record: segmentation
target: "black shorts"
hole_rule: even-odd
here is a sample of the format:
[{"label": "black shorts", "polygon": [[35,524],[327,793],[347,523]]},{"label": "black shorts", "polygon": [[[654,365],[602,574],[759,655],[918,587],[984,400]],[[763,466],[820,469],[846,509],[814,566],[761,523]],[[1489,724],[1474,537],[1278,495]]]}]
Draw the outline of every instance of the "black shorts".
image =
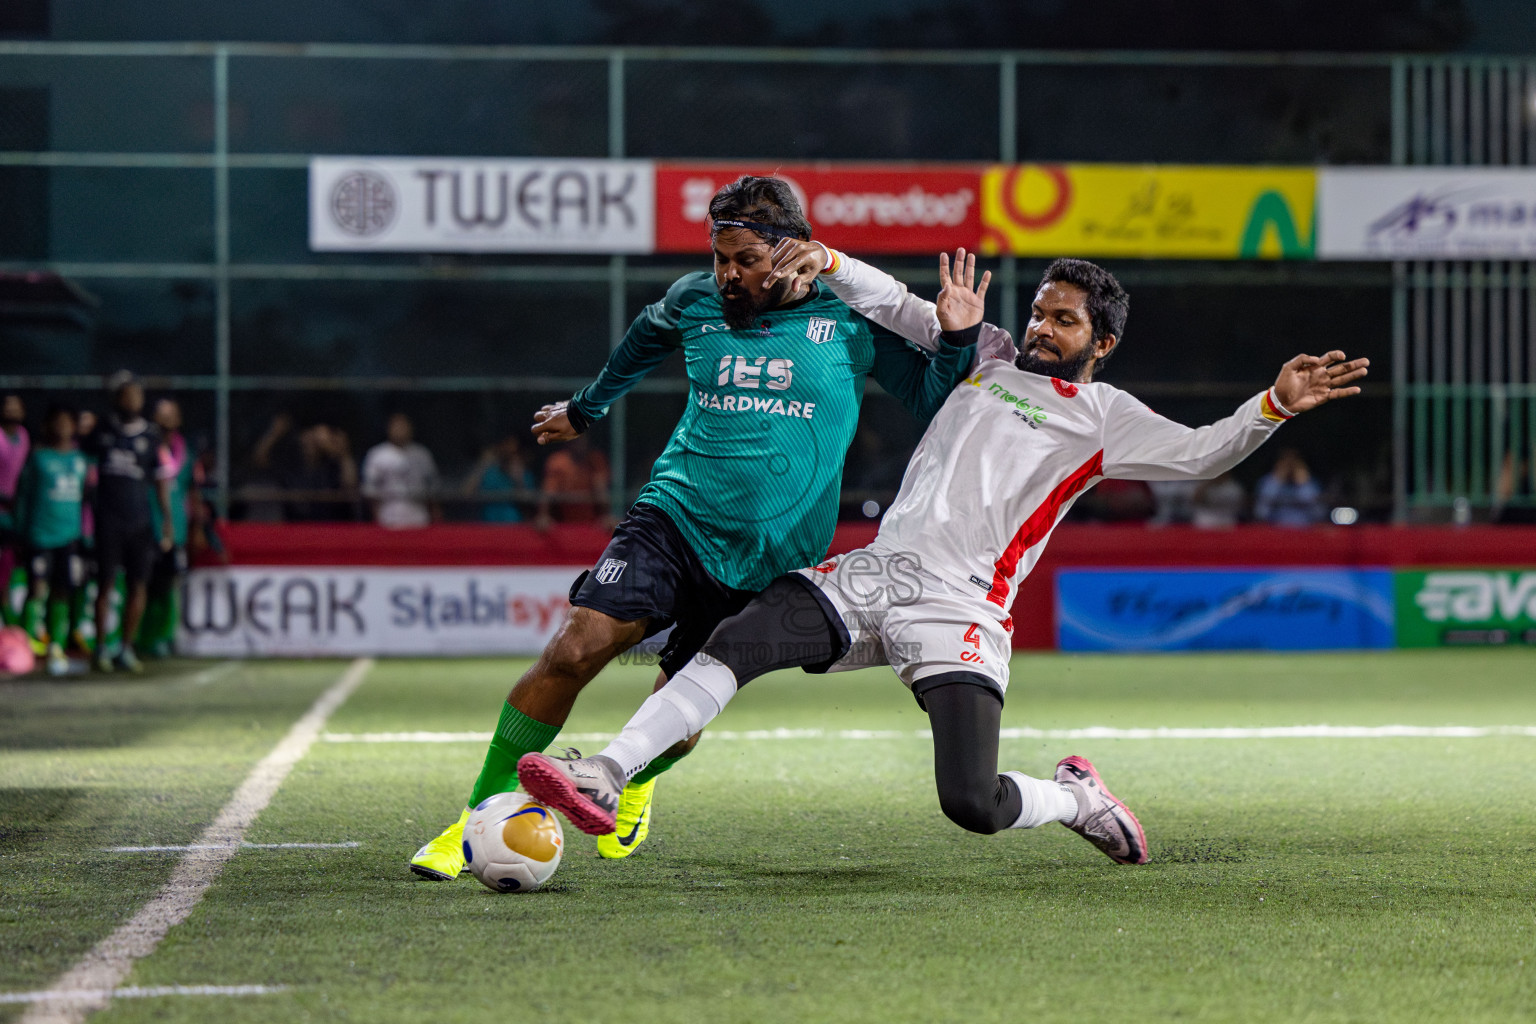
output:
[{"label": "black shorts", "polygon": [[633,506],[617,526],[613,537],[594,569],[582,573],[571,587],[570,602],[627,622],[648,619],[647,637],[676,624],[660,657],[660,667],[669,678],[690,661],[722,620],[741,611],[756,593],[728,587],[711,575],[669,517],[657,507],[642,502]]},{"label": "black shorts", "polygon": [[77,542],[58,547],[43,549],[30,549],[26,554],[25,566],[27,573],[29,592],[35,588],[38,581],[45,581],[51,596],[57,597],[70,593],[84,583],[84,565]]},{"label": "black shorts", "polygon": [[128,586],[147,582],[160,550],[153,531],[148,525],[126,529],[98,518],[96,524],[95,540],[96,576],[99,587],[113,586],[118,569],[122,569]]}]

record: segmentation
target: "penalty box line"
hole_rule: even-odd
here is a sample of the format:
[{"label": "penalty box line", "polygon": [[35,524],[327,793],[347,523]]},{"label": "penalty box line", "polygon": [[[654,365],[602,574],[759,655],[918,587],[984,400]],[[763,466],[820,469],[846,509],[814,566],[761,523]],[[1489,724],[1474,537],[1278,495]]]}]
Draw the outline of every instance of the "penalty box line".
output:
[{"label": "penalty box line", "polygon": [[[1000,739],[1102,740],[1186,740],[1217,739],[1237,740],[1306,738],[1351,739],[1397,738],[1479,738],[1501,736],[1536,737],[1536,726],[1337,726],[1321,724],[1315,725],[1256,727],[1180,727],[1124,728],[1093,726],[1072,729],[1004,728],[999,731]],[[932,739],[931,730],[832,730],[811,728],[737,731],[705,729],[705,736],[718,741],[852,740]],[[321,740],[332,743],[488,743],[494,734],[487,732],[418,732],[322,733]],[[614,739],[616,734],[603,732],[563,733],[560,738],[572,742],[604,742]]]},{"label": "penalty box line", "polygon": [[170,929],[186,919],[242,846],[246,832],[269,803],[295,764],[303,758],[332,714],[357,689],[375,662],[368,657],[354,660],[335,683],[326,689],[273,749],[253,769],[194,845],[180,858],[169,880],[133,917],[100,942],[43,993],[36,993],[20,1024],[79,1024],[91,1013],[106,1007],[136,962],[152,953]]}]

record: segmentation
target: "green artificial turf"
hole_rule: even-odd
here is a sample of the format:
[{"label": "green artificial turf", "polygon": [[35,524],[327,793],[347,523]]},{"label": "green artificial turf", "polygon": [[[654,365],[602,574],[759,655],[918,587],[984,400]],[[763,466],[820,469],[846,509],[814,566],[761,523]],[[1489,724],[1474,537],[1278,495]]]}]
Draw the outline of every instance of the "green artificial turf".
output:
[{"label": "green artificial turf", "polygon": [[[544,892],[496,896],[466,876],[448,885],[418,881],[404,869],[411,851],[456,816],[484,752],[480,743],[316,743],[246,837],[253,842],[359,842],[355,850],[244,850],[198,907],[127,980],[130,985],[287,985],[267,996],[119,999],[97,1020],[623,1021],[1077,1021],[1096,1019],[1319,1021],[1528,1019],[1536,1002],[1536,737],[1216,740],[1004,740],[1004,766],[1044,776],[1064,754],[1087,754],[1148,828],[1153,864],[1118,867],[1059,825],[983,838],[959,831],[938,812],[922,712],[886,671],[821,677],[787,673],[754,681],[720,719],[716,731],[894,729],[897,739],[711,739],[659,784],[652,839],[628,862],[598,861],[592,839],[568,827],[565,862]],[[143,902],[170,873],[176,854],[100,854],[110,844],[187,843],[345,663],[262,663],[217,671],[182,662],[140,681],[0,684],[0,991],[40,989]],[[1536,656],[1522,651],[1429,651],[1342,655],[1016,658],[1004,726],[1536,725]],[[331,733],[491,730],[500,700],[523,661],[383,661],[327,725]],[[650,688],[653,666],[613,666],[583,695],[569,732],[614,731]]]}]

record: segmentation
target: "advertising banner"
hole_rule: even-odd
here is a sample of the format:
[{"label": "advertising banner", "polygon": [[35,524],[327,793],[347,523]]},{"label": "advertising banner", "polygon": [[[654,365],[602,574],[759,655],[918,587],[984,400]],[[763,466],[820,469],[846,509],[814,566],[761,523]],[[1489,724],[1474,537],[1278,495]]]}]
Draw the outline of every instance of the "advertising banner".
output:
[{"label": "advertising banner", "polygon": [[1536,643],[1536,569],[1522,570],[1456,569],[1396,573],[1395,585],[1398,646],[1423,647],[1464,644]]},{"label": "advertising banner", "polygon": [[709,247],[706,223],[709,201],[721,186],[744,174],[773,175],[786,179],[797,194],[813,226],[815,237],[831,246],[859,254],[933,254],[960,246],[974,248],[981,233],[979,208],[980,168],[960,165],[757,164],[740,163],[660,163],[656,170],[656,252],[700,254]]},{"label": "advertising banner", "polygon": [[1311,259],[1313,249],[1313,216],[1316,173],[1313,168],[1151,165],[1027,164],[987,168],[982,180],[982,253],[994,255],[1227,259]]},{"label": "advertising banner", "polygon": [[1327,168],[1319,171],[1319,258],[1363,260],[1428,259],[1529,259],[1536,256],[1536,169],[1454,167],[1400,168]]},{"label": "advertising banner", "polygon": [[1064,651],[1285,650],[1389,648],[1394,645],[1392,572],[1382,569],[1274,568],[1217,570],[1063,570],[1056,573],[1058,646]]},{"label": "advertising banner", "polygon": [[559,626],[567,610],[569,586],[584,567],[488,568],[256,567],[196,568],[185,581],[177,643],[179,653],[196,656],[299,656],[537,654]]},{"label": "advertising banner", "polygon": [[651,252],[655,234],[653,163],[641,160],[398,158],[322,158],[311,159],[309,171],[310,245],[316,251],[644,253]]}]

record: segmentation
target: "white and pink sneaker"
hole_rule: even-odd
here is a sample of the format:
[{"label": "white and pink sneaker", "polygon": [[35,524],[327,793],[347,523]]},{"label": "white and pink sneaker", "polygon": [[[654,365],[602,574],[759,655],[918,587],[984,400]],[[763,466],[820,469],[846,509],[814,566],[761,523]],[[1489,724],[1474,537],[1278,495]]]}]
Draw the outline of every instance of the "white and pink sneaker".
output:
[{"label": "white and pink sneaker", "polygon": [[1149,858],[1146,838],[1142,826],[1126,805],[1107,790],[1092,763],[1082,756],[1070,756],[1059,762],[1054,777],[1057,782],[1068,786],[1078,801],[1078,815],[1066,827],[1082,836],[1114,861],[1123,864],[1145,864]]}]

